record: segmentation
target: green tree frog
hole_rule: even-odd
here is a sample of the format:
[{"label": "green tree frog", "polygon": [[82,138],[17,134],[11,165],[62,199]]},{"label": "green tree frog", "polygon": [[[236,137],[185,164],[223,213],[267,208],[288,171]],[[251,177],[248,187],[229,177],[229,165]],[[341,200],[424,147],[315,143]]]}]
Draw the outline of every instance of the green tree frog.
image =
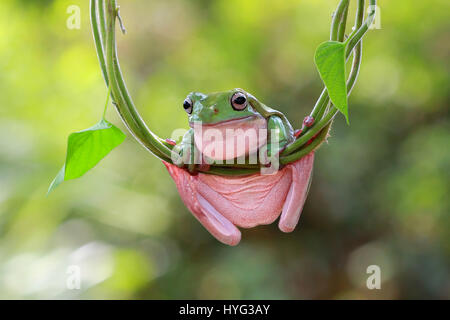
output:
[{"label": "green tree frog", "polygon": [[[279,228],[285,232],[293,231],[298,222],[308,191],[314,159],[313,152],[292,163],[280,168],[277,162],[279,152],[295,139],[291,124],[282,113],[263,104],[250,94],[241,89],[234,89],[229,91],[209,94],[193,92],[184,100],[183,107],[188,116],[190,128],[173,150],[173,157],[174,164],[164,163],[175,182],[182,199],[186,206],[207,230],[220,241],[229,245],[236,245],[240,242],[241,234],[238,227],[249,228],[274,222],[280,215]],[[225,176],[202,173],[196,173],[196,167],[212,164],[244,163],[249,164],[264,164],[260,173],[243,176]]]}]

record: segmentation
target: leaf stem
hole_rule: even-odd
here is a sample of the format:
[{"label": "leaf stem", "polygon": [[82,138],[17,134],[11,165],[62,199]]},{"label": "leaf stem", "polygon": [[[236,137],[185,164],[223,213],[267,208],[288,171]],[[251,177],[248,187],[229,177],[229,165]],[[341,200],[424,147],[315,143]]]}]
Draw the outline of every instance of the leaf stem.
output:
[{"label": "leaf stem", "polygon": [[109,102],[111,94],[111,87],[109,87],[108,90],[108,92],[106,101],[102,117],[103,120],[107,120],[105,118],[107,110],[107,109]]}]

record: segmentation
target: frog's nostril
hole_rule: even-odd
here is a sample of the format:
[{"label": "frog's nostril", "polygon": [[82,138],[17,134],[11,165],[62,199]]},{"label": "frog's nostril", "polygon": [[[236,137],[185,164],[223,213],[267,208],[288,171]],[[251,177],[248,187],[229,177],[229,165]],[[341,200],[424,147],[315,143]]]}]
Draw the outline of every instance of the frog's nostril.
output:
[{"label": "frog's nostril", "polygon": [[220,111],[216,108],[216,105],[213,105],[208,108],[215,114],[216,114]]}]

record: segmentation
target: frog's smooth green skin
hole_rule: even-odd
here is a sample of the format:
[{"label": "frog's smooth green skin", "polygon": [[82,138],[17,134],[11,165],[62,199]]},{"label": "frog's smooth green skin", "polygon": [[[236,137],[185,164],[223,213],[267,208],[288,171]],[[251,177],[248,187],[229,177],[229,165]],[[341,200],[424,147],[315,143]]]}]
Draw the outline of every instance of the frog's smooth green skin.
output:
[{"label": "frog's smooth green skin", "polygon": [[[306,199],[314,161],[314,154],[312,153],[270,175],[260,173],[241,177],[219,176],[201,173],[192,176],[188,171],[194,170],[196,164],[191,162],[197,157],[223,161],[253,154],[266,147],[269,153],[276,154],[287,144],[294,140],[292,127],[283,114],[264,105],[251,95],[240,89],[235,89],[230,91],[206,95],[199,93],[191,93],[185,101],[184,107],[188,113],[190,128],[178,147],[184,162],[174,165],[164,162],[175,183],[185,205],[210,233],[220,241],[229,245],[237,245],[242,237],[238,227],[249,228],[259,225],[273,223],[281,214],[279,229],[287,233],[293,231],[298,222],[303,205]],[[238,143],[245,140],[247,130],[262,131],[265,135],[248,136],[248,143],[243,147]],[[213,140],[204,139],[207,131],[217,134]],[[210,152],[210,150],[232,149],[231,155],[226,152]],[[275,131],[279,139],[279,143],[271,143]]]},{"label": "frog's smooth green skin", "polygon": [[[263,146],[267,146],[267,156],[277,155],[287,144],[293,141],[293,129],[286,117],[280,112],[270,108],[261,103],[250,94],[241,89],[233,89],[233,90],[205,95],[197,92],[190,93],[186,99],[190,105],[187,109],[190,129],[183,138],[181,144],[177,149],[182,157],[183,161],[176,163],[181,167],[186,163],[190,169],[194,168],[193,163],[200,163],[193,160],[199,151],[210,162],[217,160],[229,160],[256,153]],[[245,107],[240,111],[233,106],[232,99],[238,94],[246,98]],[[235,144],[235,149],[231,148]]]}]

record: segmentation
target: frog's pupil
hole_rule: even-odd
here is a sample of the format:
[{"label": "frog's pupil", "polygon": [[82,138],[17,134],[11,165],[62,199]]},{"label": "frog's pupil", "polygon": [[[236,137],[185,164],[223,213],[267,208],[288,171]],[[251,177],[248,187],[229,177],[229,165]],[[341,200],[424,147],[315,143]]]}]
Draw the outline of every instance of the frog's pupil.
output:
[{"label": "frog's pupil", "polygon": [[242,96],[240,96],[234,99],[234,103],[241,105],[245,103],[246,102],[246,98]]},{"label": "frog's pupil", "polygon": [[191,106],[191,105],[190,101],[186,100],[185,100],[183,104],[184,109],[186,110],[190,108]]}]

